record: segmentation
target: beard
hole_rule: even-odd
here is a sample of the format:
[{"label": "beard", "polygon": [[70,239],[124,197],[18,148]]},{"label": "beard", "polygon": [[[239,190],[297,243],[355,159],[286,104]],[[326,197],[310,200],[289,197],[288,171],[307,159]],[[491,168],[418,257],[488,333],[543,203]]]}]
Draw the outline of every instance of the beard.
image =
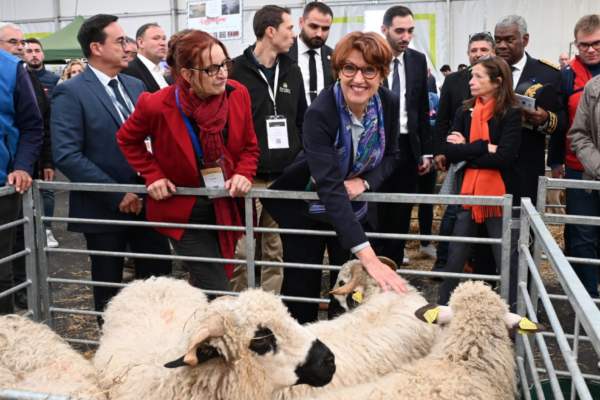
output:
[{"label": "beard", "polygon": [[[401,52],[405,51],[400,48],[400,44],[392,39],[389,34],[387,36],[386,34],[386,39],[394,52]],[[401,42],[408,46],[409,43],[405,42]]]},{"label": "beard", "polygon": [[42,61],[38,61],[37,63],[30,62],[26,62],[27,66],[31,69],[36,69],[36,70],[41,68],[43,64],[43,62]]},{"label": "beard", "polygon": [[313,50],[316,49],[320,48],[325,44],[326,40],[319,36],[309,37],[304,30],[301,30],[300,35],[300,36],[302,40],[306,45],[308,47]]}]

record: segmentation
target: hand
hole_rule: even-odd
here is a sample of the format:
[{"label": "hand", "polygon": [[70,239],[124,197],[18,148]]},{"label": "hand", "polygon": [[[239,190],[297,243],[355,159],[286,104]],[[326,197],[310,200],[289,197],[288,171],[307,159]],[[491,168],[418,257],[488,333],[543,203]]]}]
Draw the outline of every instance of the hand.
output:
[{"label": "hand", "polygon": [[54,170],[49,168],[45,168],[44,171],[44,178],[42,178],[46,181],[54,181],[55,176],[55,172]]},{"label": "hand", "polygon": [[158,201],[167,199],[173,196],[171,193],[177,193],[176,187],[168,178],[164,178],[156,181],[147,187],[148,193],[153,199]]},{"label": "hand", "polygon": [[488,145],[488,149],[489,153],[496,153],[496,150],[498,146],[497,145],[489,144]]},{"label": "hand", "polygon": [[566,174],[563,166],[561,165],[552,169],[552,178],[557,179],[564,179],[566,178]]},{"label": "hand", "polygon": [[349,196],[350,201],[351,200],[363,193],[365,191],[364,180],[360,178],[354,178],[343,182],[345,183],[344,184]]},{"label": "hand", "polygon": [[523,110],[523,116],[524,122],[530,125],[537,126],[541,126],[545,124],[549,117],[548,113],[539,106],[537,110]]},{"label": "hand", "polygon": [[455,144],[466,144],[466,140],[463,135],[459,132],[453,131],[447,138],[447,142]]},{"label": "hand", "polygon": [[225,189],[230,191],[230,197],[242,197],[246,195],[250,191],[252,187],[252,183],[245,177],[241,175],[235,174],[233,177],[225,182]]},{"label": "hand", "polygon": [[389,288],[401,294],[408,294],[408,289],[404,280],[400,277],[388,266],[382,263],[377,257],[372,247],[369,246],[354,253],[364,266],[364,268],[369,275],[378,282],[384,292],[389,291]]},{"label": "hand", "polygon": [[7,179],[6,186],[15,186],[16,191],[22,195],[31,185],[33,181],[29,174],[25,171],[21,170],[16,170],[8,175]]},{"label": "hand", "polygon": [[434,165],[435,169],[441,172],[442,171],[446,171],[446,159],[445,155],[436,155],[434,159]]},{"label": "hand", "polygon": [[125,213],[135,213],[137,216],[142,210],[142,204],[141,200],[137,194],[131,193],[126,193],[122,201],[119,206],[119,211]]},{"label": "hand", "polygon": [[431,159],[427,157],[423,157],[422,159],[422,163],[418,168],[418,175],[421,176],[425,175],[425,174],[429,173],[432,166],[431,161]]}]

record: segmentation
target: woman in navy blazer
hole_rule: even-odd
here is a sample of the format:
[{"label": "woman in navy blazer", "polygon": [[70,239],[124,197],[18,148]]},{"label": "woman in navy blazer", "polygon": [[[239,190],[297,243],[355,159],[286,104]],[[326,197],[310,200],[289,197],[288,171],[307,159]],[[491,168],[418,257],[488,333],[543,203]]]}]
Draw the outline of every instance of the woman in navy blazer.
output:
[{"label": "woman in navy blazer", "polygon": [[[400,277],[378,259],[368,241],[364,231],[375,228],[370,222],[376,221],[376,205],[349,201],[365,191],[375,191],[397,166],[398,160],[399,97],[380,85],[388,74],[392,56],[391,50],[385,40],[375,33],[352,32],[339,42],[333,54],[332,67],[337,83],[323,90],[307,110],[303,130],[303,149],[294,162],[269,189],[277,190],[316,191],[321,199],[317,202],[262,199],[262,203],[281,228],[327,230],[336,230],[337,237],[281,234],[284,262],[323,264],[326,247],[330,265],[341,265],[350,259],[352,252],[361,260],[367,272],[378,281],[384,290],[390,289],[406,293],[406,285]],[[319,297],[321,285],[321,270],[286,268],[281,294],[299,297]],[[316,322],[318,315],[318,304],[287,302],[291,315],[301,323]],[[335,282],[337,274],[332,270],[331,283]]]}]

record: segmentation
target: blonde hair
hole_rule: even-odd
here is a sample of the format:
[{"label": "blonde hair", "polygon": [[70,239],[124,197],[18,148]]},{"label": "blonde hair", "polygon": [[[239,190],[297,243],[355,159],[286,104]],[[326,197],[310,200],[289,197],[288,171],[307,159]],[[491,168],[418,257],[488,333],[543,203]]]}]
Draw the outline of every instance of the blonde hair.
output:
[{"label": "blonde hair", "polygon": [[63,71],[62,76],[62,80],[65,81],[71,78],[71,72],[73,65],[77,65],[81,66],[83,72],[84,69],[85,71],[86,66],[81,60],[75,59],[69,62]]}]

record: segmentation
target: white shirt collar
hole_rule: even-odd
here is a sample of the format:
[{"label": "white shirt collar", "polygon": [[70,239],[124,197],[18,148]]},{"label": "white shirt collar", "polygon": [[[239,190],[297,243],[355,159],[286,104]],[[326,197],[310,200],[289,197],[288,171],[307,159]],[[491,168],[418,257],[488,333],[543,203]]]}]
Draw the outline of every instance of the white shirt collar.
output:
[{"label": "white shirt collar", "polygon": [[397,58],[399,60],[399,64],[402,65],[404,64],[404,56],[405,52],[403,52],[397,57],[393,57],[392,62],[392,66],[394,63],[394,59],[396,59]]},{"label": "white shirt collar", "polygon": [[138,53],[137,57],[141,60],[144,65],[151,71],[161,72],[162,68],[159,65],[155,64],[144,56]]},{"label": "white shirt collar", "polygon": [[[298,45],[298,54],[303,54],[311,50],[300,38],[297,39]],[[321,56],[321,48],[317,48],[319,49],[314,49],[316,53],[317,56]]]},{"label": "white shirt collar", "polygon": [[523,70],[527,61],[527,56],[528,55],[524,54],[521,60],[512,66],[513,67],[520,71],[524,71]]},{"label": "white shirt collar", "polygon": [[88,64],[88,66],[95,74],[103,86],[108,86],[109,82],[113,79],[117,78],[117,76],[116,76],[112,78],[95,68]]}]

